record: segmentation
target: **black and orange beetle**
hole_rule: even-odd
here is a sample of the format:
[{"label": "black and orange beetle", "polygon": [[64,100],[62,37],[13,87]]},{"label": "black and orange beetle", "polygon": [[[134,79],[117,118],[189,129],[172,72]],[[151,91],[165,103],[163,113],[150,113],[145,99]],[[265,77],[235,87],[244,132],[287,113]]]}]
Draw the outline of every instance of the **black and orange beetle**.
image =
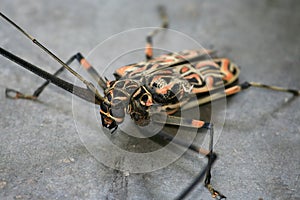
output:
[{"label": "black and orange beetle", "polygon": [[[205,179],[205,187],[209,190],[213,197],[219,199],[226,198],[223,194],[214,189],[210,182],[211,176],[211,168],[217,157],[212,148],[213,132],[213,123],[202,121],[198,119],[184,119],[174,115],[179,109],[186,109],[201,105],[222,98],[224,94],[228,96],[238,93],[252,86],[290,93],[296,95],[300,94],[300,90],[289,89],[252,82],[237,83],[240,71],[239,67],[228,59],[215,57],[212,50],[185,50],[180,52],[167,54],[156,57],[153,57],[152,38],[163,28],[168,28],[168,19],[164,8],[160,7],[159,11],[162,19],[162,23],[161,28],[156,29],[147,36],[146,41],[147,41],[145,50],[146,60],[132,64],[123,66],[115,71],[115,80],[110,81],[105,78],[101,77],[88,61],[79,53],[73,56],[65,63],[29,34],[2,13],[0,13],[1,17],[15,27],[28,38],[63,66],[53,75],[39,68],[0,47],[0,54],[41,77],[48,80],[35,91],[33,95],[27,95],[13,89],[6,89],[6,95],[8,98],[19,99],[28,99],[35,100],[50,82],[65,90],[87,101],[100,106],[100,113],[102,122],[102,126],[114,132],[117,128],[119,124],[123,123],[125,115],[130,115],[131,119],[139,126],[145,126],[150,122],[189,127],[198,129],[202,128],[209,129],[211,138],[210,142],[210,146],[208,150],[192,145],[188,145],[182,141],[176,140],[171,135],[164,133],[158,133],[162,139],[172,142],[181,146],[185,146],[190,150],[197,153],[205,155],[208,159],[208,163],[195,179],[176,199],[182,199],[186,197],[199,182]],[[103,90],[102,96],[93,84],[85,79],[70,67],[69,64],[76,59],[95,80]],[[57,77],[65,68],[86,85],[86,88],[79,87]],[[163,113],[166,119],[162,122],[155,117]],[[190,101],[191,94],[195,95],[199,98],[195,101]]]}]

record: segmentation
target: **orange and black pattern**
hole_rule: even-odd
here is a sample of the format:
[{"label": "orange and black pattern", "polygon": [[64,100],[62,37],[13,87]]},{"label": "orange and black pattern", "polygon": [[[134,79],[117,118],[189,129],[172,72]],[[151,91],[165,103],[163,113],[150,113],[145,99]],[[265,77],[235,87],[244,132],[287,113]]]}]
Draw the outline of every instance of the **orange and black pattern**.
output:
[{"label": "orange and black pattern", "polygon": [[[116,70],[115,75],[116,81],[108,81],[104,96],[110,101],[110,106],[101,106],[101,113],[104,118],[103,121],[107,121],[112,120],[118,124],[122,122],[127,112],[138,125],[146,125],[150,119],[150,108],[154,105],[159,105],[163,107],[168,114],[172,114],[178,110],[183,104],[189,100],[192,94],[199,95],[208,95],[208,92],[219,88],[228,86],[238,79],[239,72],[239,68],[227,59],[214,58],[210,58],[212,51],[204,50],[188,50],[177,53],[173,53],[167,54],[145,61],[125,66]],[[106,126],[111,123],[105,123]]]},{"label": "orange and black pattern", "polygon": [[182,52],[163,55],[148,61],[140,62],[135,64],[127,65],[116,70],[115,75],[118,79],[123,78],[138,79],[142,77],[146,77],[155,82],[148,82],[149,86],[155,85],[157,80],[159,86],[159,82],[168,77],[173,79],[173,82],[180,81],[179,78],[183,81],[187,81],[193,89],[190,91],[196,94],[206,92],[210,90],[216,89],[220,86],[227,86],[236,81],[238,78],[240,70],[235,64],[224,58],[210,58],[211,51],[203,50],[187,50]]},{"label": "orange and black pattern", "polygon": [[204,94],[208,92],[222,87],[224,88],[237,81],[239,74],[239,69],[235,64],[224,58],[210,58],[212,51],[204,50],[187,50],[177,53],[165,54],[147,61],[140,62],[122,67],[116,70],[115,75],[118,80],[127,79],[139,81],[141,85],[145,85],[152,95],[153,101],[161,105],[178,104],[178,102],[184,101],[192,94]]}]

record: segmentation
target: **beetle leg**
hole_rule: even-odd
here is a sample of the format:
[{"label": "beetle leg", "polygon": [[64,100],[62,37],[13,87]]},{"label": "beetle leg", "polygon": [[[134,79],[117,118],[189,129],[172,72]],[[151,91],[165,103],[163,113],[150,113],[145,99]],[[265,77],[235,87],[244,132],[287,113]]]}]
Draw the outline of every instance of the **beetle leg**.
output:
[{"label": "beetle leg", "polygon": [[212,102],[213,101],[223,98],[227,96],[230,96],[240,92],[251,87],[251,86],[254,87],[263,88],[276,91],[285,92],[291,93],[296,96],[300,95],[300,90],[291,89],[287,88],[284,88],[276,86],[267,85],[255,82],[244,82],[244,83],[236,85],[233,86],[226,89],[225,90],[224,92],[220,92],[212,93],[211,95],[197,99],[198,100],[187,102],[186,104],[182,105],[181,110],[186,110],[194,107],[197,106]]},{"label": "beetle leg", "polygon": [[225,196],[214,189],[210,182],[211,176],[211,169],[213,165],[217,158],[217,156],[213,151],[213,126],[211,123],[207,123],[208,125],[207,127],[210,131],[210,139],[209,150],[204,149],[196,146],[197,145],[191,144],[187,144],[181,140],[176,139],[171,135],[164,132],[161,132],[157,134],[165,140],[170,141],[180,146],[188,148],[189,150],[198,154],[200,154],[204,155],[208,158],[208,162],[207,164],[190,184],[177,198],[176,196],[176,200],[180,200],[185,198],[188,194],[190,194],[195,187],[205,178],[205,186],[209,191],[214,199],[215,198],[221,199],[226,198]]},{"label": "beetle leg", "polygon": [[[156,123],[169,125],[182,126],[192,128],[209,128],[210,125],[211,124],[204,121],[192,119],[188,119],[176,116],[170,115],[158,114],[156,114],[151,116],[153,121],[154,122]],[[166,120],[163,120],[164,119]]]},{"label": "beetle leg", "polygon": [[181,110],[185,110],[190,109],[197,106],[206,104],[219,99],[224,98],[227,96],[230,96],[240,92],[249,87],[247,81],[246,83],[235,85],[226,89],[223,91],[217,92],[213,92],[212,90],[211,94],[205,97],[202,97],[196,100],[187,102],[187,103],[181,106]]},{"label": "beetle leg", "polygon": [[[208,164],[206,169],[205,186],[209,191],[214,198],[221,199],[226,198],[226,197],[216,190],[213,187],[210,182],[211,178],[211,168],[215,159],[216,159],[216,155],[213,152],[213,136],[214,132],[213,131],[213,127],[212,123],[209,123],[204,121],[191,119],[187,119],[175,116],[169,115],[167,115],[165,122],[156,118],[155,116],[152,118],[154,122],[159,123],[163,123],[169,125],[173,125],[189,127],[194,128],[206,128],[210,130],[210,135],[211,139],[210,144],[210,149],[207,153],[202,153],[206,151],[198,147],[198,151],[202,154],[205,154],[208,158]],[[181,195],[178,199],[182,199],[191,191],[195,184],[197,184],[196,180],[201,181],[200,177],[198,177]],[[178,144],[181,143],[177,141],[173,141],[174,143]],[[191,148],[195,148],[194,146],[190,146],[189,149]],[[199,151],[201,150],[202,152]]]},{"label": "beetle leg", "polygon": [[[40,77],[50,81],[53,84],[89,102],[99,105],[104,102],[105,104],[109,104],[109,102],[100,95],[97,90],[92,90],[94,89],[93,85],[89,82],[85,81],[87,88],[80,87],[73,84],[57,77],[32,64],[13,54],[0,47],[0,54],[13,62],[39,76]],[[18,92],[14,90],[10,90],[9,92],[14,92],[18,95]]]},{"label": "beetle leg", "polygon": [[[36,100],[40,94],[50,82],[51,81],[47,80],[41,86],[36,89],[32,95],[30,95],[24,94],[20,92],[13,89],[8,88],[7,87],[5,91],[6,95],[7,98],[16,99],[25,99]],[[53,75],[54,76],[58,76],[64,69],[64,67],[62,67],[56,71]],[[73,56],[65,63],[68,65],[75,60],[75,56]]]},{"label": "beetle leg", "polygon": [[[65,63],[68,65],[70,64],[76,59],[87,71],[99,84],[104,90],[106,88],[106,84],[105,82],[97,72],[88,62],[81,54],[82,53],[78,53],[74,55]],[[7,88],[5,92],[6,93],[6,97],[14,99],[25,99],[36,100],[38,97],[47,86],[48,86],[50,82],[51,81],[47,80],[41,86],[36,89],[32,95],[24,94],[18,91],[13,89]],[[53,75],[53,76],[57,76],[64,71],[65,68],[64,67],[60,67]]]},{"label": "beetle leg", "polygon": [[153,30],[146,38],[146,44],[145,51],[146,59],[149,60],[153,58],[153,44],[152,39],[157,33],[165,28],[168,28],[168,18],[166,12],[165,7],[161,6],[158,7],[158,12],[159,12],[162,23],[160,27]]},{"label": "beetle leg", "polygon": [[251,82],[245,82],[249,84],[249,88],[251,86],[261,88],[263,88],[271,90],[283,92],[287,92],[291,93],[296,96],[300,95],[300,90],[298,90],[286,88],[276,86],[261,84],[263,83]]},{"label": "beetle leg", "polygon": [[208,127],[208,128],[210,131],[210,139],[211,137],[210,144],[210,154],[207,156],[209,157],[208,164],[208,168],[206,173],[206,177],[204,183],[205,181],[205,186],[209,191],[211,194],[213,198],[222,199],[226,199],[226,197],[221,193],[216,190],[215,190],[210,181],[211,181],[211,170],[213,162],[214,157],[213,150],[213,140],[214,130],[213,125],[211,122]]}]

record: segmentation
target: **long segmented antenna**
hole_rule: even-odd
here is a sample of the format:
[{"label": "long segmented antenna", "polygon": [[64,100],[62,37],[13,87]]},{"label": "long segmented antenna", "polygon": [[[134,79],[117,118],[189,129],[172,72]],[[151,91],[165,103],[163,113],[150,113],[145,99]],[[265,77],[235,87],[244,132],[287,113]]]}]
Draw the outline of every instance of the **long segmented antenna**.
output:
[{"label": "long segmented antenna", "polygon": [[29,34],[23,29],[10,19],[7,17],[1,12],[0,11],[0,16],[13,26],[29,39],[40,48],[53,58],[58,62],[66,69],[81,81],[86,85],[88,89],[92,91],[98,99],[109,104],[106,99],[102,97],[99,92],[92,83],[86,80],[79,74],[75,71],[69,66],[65,63],[53,53],[39,42],[39,41]]}]

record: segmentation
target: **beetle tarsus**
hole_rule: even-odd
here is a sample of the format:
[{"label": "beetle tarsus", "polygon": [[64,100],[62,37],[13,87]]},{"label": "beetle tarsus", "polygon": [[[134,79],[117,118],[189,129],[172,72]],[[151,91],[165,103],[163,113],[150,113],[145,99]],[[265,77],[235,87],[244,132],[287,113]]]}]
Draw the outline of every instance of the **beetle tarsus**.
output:
[{"label": "beetle tarsus", "polygon": [[216,190],[215,190],[211,184],[206,184],[205,186],[209,191],[211,193],[212,197],[219,200],[224,199],[226,199],[226,196],[225,196]]},{"label": "beetle tarsus", "polygon": [[26,95],[20,92],[13,89],[7,88],[6,87],[5,93],[7,98],[14,99],[24,99],[35,100],[38,98],[34,95]]}]

